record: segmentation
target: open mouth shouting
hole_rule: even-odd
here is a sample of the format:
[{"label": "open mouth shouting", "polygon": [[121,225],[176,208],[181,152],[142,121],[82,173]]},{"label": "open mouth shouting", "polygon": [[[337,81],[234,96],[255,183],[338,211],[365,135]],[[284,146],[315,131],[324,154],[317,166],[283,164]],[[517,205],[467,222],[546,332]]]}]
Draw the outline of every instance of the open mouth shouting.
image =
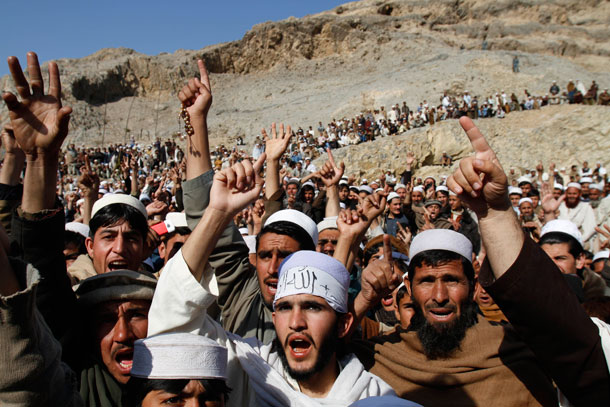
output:
[{"label": "open mouth shouting", "polygon": [[392,305],[393,303],[393,297],[391,293],[389,296],[383,297],[381,301],[383,306],[388,307]]},{"label": "open mouth shouting", "polygon": [[125,375],[129,375],[132,367],[133,361],[133,348],[124,348],[116,352],[114,359],[116,363],[121,374]]},{"label": "open mouth shouting", "polygon": [[265,288],[270,295],[270,296],[274,297],[276,293],[277,289],[278,279],[274,277],[269,277],[264,280]]},{"label": "open mouth shouting", "polygon": [[428,315],[434,320],[438,322],[448,322],[452,320],[456,316],[454,307],[432,307],[427,309]]},{"label": "open mouth shouting", "polygon": [[292,334],[287,339],[287,343],[291,356],[296,360],[302,360],[306,358],[309,354],[313,347],[313,340],[307,336],[302,334]]},{"label": "open mouth shouting", "polygon": [[111,271],[129,269],[129,266],[127,261],[123,260],[117,260],[109,262],[107,268]]}]

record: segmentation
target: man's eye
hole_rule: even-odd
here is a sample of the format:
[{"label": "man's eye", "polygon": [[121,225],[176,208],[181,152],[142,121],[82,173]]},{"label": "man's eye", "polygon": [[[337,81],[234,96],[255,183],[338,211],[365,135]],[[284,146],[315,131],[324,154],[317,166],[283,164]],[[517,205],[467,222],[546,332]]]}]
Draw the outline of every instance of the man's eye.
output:
[{"label": "man's eye", "polygon": [[162,404],[167,405],[181,405],[183,401],[181,397],[177,396],[175,396],[164,400]]}]

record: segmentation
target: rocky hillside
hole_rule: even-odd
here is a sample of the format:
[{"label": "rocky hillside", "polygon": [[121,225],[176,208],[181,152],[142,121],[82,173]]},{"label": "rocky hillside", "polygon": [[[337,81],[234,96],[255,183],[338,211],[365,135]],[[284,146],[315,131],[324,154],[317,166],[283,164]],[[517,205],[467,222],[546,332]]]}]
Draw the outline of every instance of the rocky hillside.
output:
[{"label": "rocky hillside", "polygon": [[[210,115],[212,144],[229,142],[240,134],[250,142],[262,127],[274,121],[282,121],[297,126],[307,126],[345,116],[350,117],[365,109],[406,101],[411,107],[426,99],[435,104],[443,91],[457,93],[467,89],[480,96],[503,90],[521,95],[524,89],[540,94],[546,92],[553,79],[563,85],[570,79],[580,79],[588,85],[594,79],[603,86],[610,84],[610,43],[607,39],[610,32],[610,2],[601,0],[506,0],[494,1],[472,0],[364,0],[347,4],[316,15],[256,25],[240,40],[195,50],[184,50],[152,56],[144,55],[127,48],[101,50],[85,58],[59,60],[66,103],[74,108],[69,140],[80,144],[97,145],[123,141],[133,136],[138,141],[147,142],[157,137],[169,137],[181,130],[178,114],[177,90],[197,72],[195,60],[203,56],[211,73],[214,101]],[[521,60],[521,73],[513,74],[510,63],[516,54]],[[0,81],[0,89],[12,89],[11,80],[5,76]],[[0,121],[6,120],[6,108],[1,106]],[[605,111],[591,110],[602,117],[609,117]],[[514,134],[517,128],[505,128]]]}]

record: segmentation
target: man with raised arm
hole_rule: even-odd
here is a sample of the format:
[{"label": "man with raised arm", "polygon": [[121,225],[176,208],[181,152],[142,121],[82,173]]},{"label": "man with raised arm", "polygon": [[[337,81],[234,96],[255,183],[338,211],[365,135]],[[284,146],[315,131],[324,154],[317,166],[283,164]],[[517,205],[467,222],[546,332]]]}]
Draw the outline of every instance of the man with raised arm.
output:
[{"label": "man with raised arm", "polygon": [[[303,213],[293,210],[282,210],[268,216],[257,238],[255,271],[251,266],[248,257],[249,250],[237,228],[232,222],[225,225],[209,258],[209,263],[214,271],[214,279],[219,289],[217,301],[220,308],[223,327],[227,330],[243,337],[255,337],[267,345],[275,336],[272,318],[272,305],[277,286],[279,265],[284,258],[297,250],[315,250],[318,235],[316,224]],[[210,200],[210,190],[214,174],[210,160],[207,130],[207,113],[212,102],[211,86],[203,61],[198,61],[201,79],[193,78],[180,91],[179,98],[189,116],[193,134],[188,137],[187,158],[187,181],[183,184],[184,205],[189,227],[193,230],[206,210]],[[270,134],[263,130],[266,148],[266,180],[265,194],[269,203],[273,204],[281,192],[279,174],[281,157],[288,147],[291,136],[290,126],[277,126],[273,123]],[[325,183],[336,185],[344,169],[333,162],[322,175]],[[332,187],[328,194],[334,198]],[[269,207],[268,213],[274,209]]]},{"label": "man with raised arm", "polygon": [[[552,260],[530,239],[525,237],[509,201],[507,178],[494,152],[469,118],[463,118],[459,120],[472,143],[475,155],[461,160],[458,170],[448,179],[448,185],[477,215],[487,256],[479,275],[479,282],[499,306],[510,322],[510,326],[493,325],[485,321],[473,311],[474,275],[471,260],[472,246],[466,238],[452,231],[440,230],[425,231],[416,237],[411,246],[408,278],[405,282],[415,305],[416,314],[408,331],[399,329],[370,343],[357,344],[359,356],[366,367],[392,385],[399,395],[429,406],[445,405],[449,397],[453,405],[557,405],[557,396],[552,387],[551,379],[573,405],[608,405],[610,401],[610,377],[597,327],[587,316]],[[356,317],[360,318],[359,310],[368,308],[379,296],[363,273],[363,289],[355,303]]]},{"label": "man with raised arm", "polygon": [[207,266],[208,258],[217,245],[217,241],[237,212],[257,198],[262,188],[263,180],[259,173],[265,158],[264,154],[253,164],[246,160],[216,174],[210,193],[210,202],[203,216],[182,248],[167,264],[160,280],[150,313],[149,335],[172,331],[193,332],[209,337],[227,347],[229,360],[228,383],[234,389],[228,405],[237,406],[252,405],[255,401],[262,406],[292,406],[347,405],[362,398],[393,393],[390,387],[377,377],[366,372],[355,356],[340,352],[340,341],[351,329],[353,317],[348,311],[347,296],[349,277],[347,270],[340,262],[326,255],[312,251],[297,251],[286,258],[279,268],[277,287],[272,303],[273,311],[272,315],[276,336],[272,344],[264,344],[254,337],[244,339],[227,331],[208,316],[206,310],[214,302],[219,291],[213,271]]}]

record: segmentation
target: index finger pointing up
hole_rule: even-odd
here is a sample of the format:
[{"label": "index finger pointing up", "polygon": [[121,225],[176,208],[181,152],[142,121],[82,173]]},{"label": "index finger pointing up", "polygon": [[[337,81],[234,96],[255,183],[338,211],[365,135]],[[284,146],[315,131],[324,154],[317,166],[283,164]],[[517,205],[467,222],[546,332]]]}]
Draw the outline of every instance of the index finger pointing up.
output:
[{"label": "index finger pointing up", "polygon": [[207,70],[205,64],[202,59],[197,60],[200,73],[201,81],[204,86],[211,94],[211,87]]},{"label": "index finger pointing up", "polygon": [[484,153],[489,152],[493,153],[493,151],[487,142],[484,136],[471,120],[471,119],[464,115],[459,121],[463,129],[466,133],[476,153]]},{"label": "index finger pointing up", "polygon": [[383,252],[384,260],[388,262],[392,262],[393,257],[392,256],[392,252],[390,235],[384,233],[383,238]]}]

